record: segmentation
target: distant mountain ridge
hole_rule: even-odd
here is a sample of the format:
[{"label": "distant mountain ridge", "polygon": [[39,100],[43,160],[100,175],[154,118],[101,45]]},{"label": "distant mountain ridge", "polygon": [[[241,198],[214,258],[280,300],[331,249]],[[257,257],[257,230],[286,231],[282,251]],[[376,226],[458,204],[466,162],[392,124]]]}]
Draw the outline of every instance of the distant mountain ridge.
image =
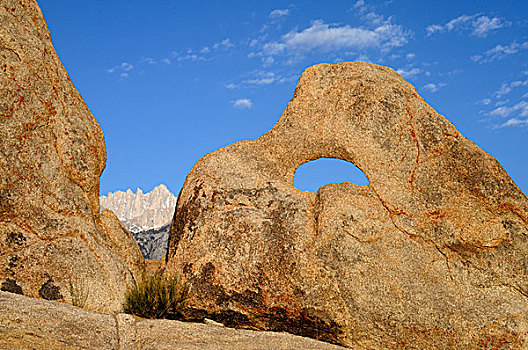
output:
[{"label": "distant mountain ridge", "polygon": [[137,232],[136,233],[132,232],[132,234],[136,240],[145,258],[153,260],[160,260],[164,257],[167,247],[169,234],[170,224],[169,222],[168,224],[159,228],[155,228],[143,231]]},{"label": "distant mountain ridge", "polygon": [[129,189],[125,192],[121,191],[111,192],[106,196],[100,196],[101,210],[106,209],[111,209],[132,234],[136,240],[144,257],[148,259],[159,260],[163,258],[166,250],[170,225],[174,212],[177,198],[169,191],[165,185],[161,184],[154,188],[151,192],[144,194],[142,190],[138,188],[135,193]]},{"label": "distant mountain ridge", "polygon": [[130,188],[125,192],[122,191],[110,192],[106,195],[100,196],[101,209],[111,209],[116,215],[131,232],[136,233],[142,231],[159,228],[166,225],[171,221],[173,216],[177,198],[171,193],[165,185],[161,184],[154,188],[151,192],[144,194],[142,190],[138,188],[135,194]]}]

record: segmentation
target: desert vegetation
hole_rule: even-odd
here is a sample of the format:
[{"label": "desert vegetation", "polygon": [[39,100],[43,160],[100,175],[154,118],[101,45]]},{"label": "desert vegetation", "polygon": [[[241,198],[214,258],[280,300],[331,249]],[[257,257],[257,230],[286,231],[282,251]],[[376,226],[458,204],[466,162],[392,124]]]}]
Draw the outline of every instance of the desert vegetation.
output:
[{"label": "desert vegetation", "polygon": [[124,309],[125,313],[132,314],[141,317],[150,319],[171,318],[175,318],[180,315],[188,295],[189,287],[187,283],[183,282],[178,275],[169,276],[158,274],[152,274],[150,275],[143,275],[136,284],[127,289],[125,296]]}]

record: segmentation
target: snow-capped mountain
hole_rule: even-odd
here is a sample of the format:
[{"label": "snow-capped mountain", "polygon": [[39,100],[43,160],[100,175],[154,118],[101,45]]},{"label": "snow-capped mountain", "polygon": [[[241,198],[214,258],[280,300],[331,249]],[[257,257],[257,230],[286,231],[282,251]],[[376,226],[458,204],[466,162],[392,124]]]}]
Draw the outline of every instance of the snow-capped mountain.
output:
[{"label": "snow-capped mountain", "polygon": [[100,196],[101,210],[106,208],[112,210],[116,215],[131,232],[138,232],[147,230],[160,228],[168,224],[172,219],[176,203],[176,197],[169,191],[165,185],[161,184],[148,193],[144,194],[142,190],[138,188],[135,193],[129,189],[125,192],[121,191],[109,192],[107,196]]},{"label": "snow-capped mountain", "polygon": [[163,258],[166,250],[170,225],[174,212],[177,198],[169,191],[165,185],[161,184],[153,189],[150,193],[144,194],[142,190],[138,188],[135,193],[129,189],[125,192],[121,191],[111,192],[106,196],[100,196],[101,210],[105,209],[109,209],[113,211],[132,234],[136,240],[144,256],[148,259],[159,260]]}]

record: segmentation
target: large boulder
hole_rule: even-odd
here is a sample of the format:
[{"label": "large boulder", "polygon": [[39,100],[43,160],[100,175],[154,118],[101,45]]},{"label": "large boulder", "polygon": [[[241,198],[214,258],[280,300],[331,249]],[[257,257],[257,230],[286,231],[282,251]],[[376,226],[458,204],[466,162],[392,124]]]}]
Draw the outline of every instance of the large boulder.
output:
[{"label": "large boulder", "polygon": [[[209,317],[232,326],[285,331],[358,348],[472,349],[482,346],[503,346],[516,349],[527,348],[528,268],[528,200],[496,160],[463,136],[417,94],[416,89],[390,68],[360,62],[316,65],[303,72],[291,102],[273,129],[256,140],[239,142],[204,156],[190,172],[180,194],[171,228],[165,270],[183,274],[192,285],[187,315],[194,318]],[[294,172],[302,164],[322,157],[337,158],[353,163],[365,173],[370,183],[365,187],[350,183],[328,184],[315,193],[299,191],[293,185]]]},{"label": "large boulder", "polygon": [[116,311],[120,309],[126,285],[133,282],[133,271],[144,270],[144,262],[140,251],[129,232],[122,228],[115,215],[107,213],[99,214],[99,178],[105,166],[106,154],[102,131],[70,79],[53,48],[49,31],[37,3],[32,0],[3,0],[0,5],[0,278],[3,290],[18,292],[29,296],[72,301],[71,290],[88,292],[86,307],[93,310]]}]

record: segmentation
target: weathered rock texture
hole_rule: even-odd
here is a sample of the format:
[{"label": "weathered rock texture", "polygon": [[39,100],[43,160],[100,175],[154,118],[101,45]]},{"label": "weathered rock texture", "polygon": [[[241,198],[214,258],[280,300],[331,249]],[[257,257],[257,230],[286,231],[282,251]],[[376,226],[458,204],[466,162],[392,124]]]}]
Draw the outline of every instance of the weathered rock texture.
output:
[{"label": "weathered rock texture", "polygon": [[[528,267],[528,200],[495,159],[460,134],[453,125],[429,106],[409,83],[390,68],[358,62],[316,65],[306,70],[301,77],[292,100],[273,129],[256,140],[239,142],[206,155],[192,169],[181,192],[171,227],[166,271],[183,273],[193,284],[188,316],[208,317],[227,324],[257,329],[282,330],[359,348],[472,349],[486,346],[519,349],[527,347]],[[301,164],[323,157],[336,158],[352,162],[366,174],[371,184],[361,187],[350,183],[328,184],[315,193],[298,191],[292,184],[293,175]]]},{"label": "weathered rock texture", "polygon": [[238,330],[210,325],[164,320],[145,320],[125,314],[110,315],[91,312],[61,303],[32,299],[0,291],[0,349],[41,349],[45,350],[80,349],[147,350],[176,349],[180,350],[189,349],[257,350],[280,349],[303,349],[338,350],[343,348],[326,343],[287,334]]},{"label": "weathered rock texture", "polygon": [[[69,282],[81,283],[89,289],[87,308],[98,310],[113,311],[120,309],[126,284],[133,280],[131,270],[142,269],[144,264],[140,251],[132,237],[120,224],[116,217],[108,213],[99,214],[99,178],[105,166],[106,154],[102,131],[74,86],[56,54],[43,16],[36,2],[31,0],[3,0],[0,5],[0,278],[2,289],[21,290],[25,295],[70,301]],[[121,259],[126,249],[127,259]]]}]

